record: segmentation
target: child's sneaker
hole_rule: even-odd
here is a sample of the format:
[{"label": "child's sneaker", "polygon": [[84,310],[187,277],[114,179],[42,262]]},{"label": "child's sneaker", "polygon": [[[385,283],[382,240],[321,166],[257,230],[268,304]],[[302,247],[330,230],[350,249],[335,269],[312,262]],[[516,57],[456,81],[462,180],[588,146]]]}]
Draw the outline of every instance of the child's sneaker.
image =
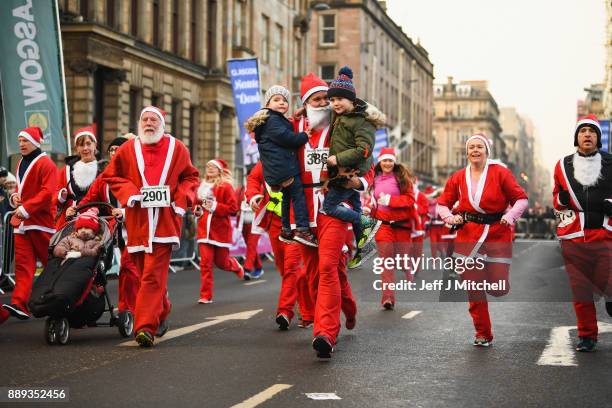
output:
[{"label": "child's sneaker", "polygon": [[296,231],[293,238],[296,241],[304,245],[312,247],[318,247],[318,242],[316,238],[313,233],[309,230],[304,230],[306,231]]},{"label": "child's sneaker", "polygon": [[361,221],[362,231],[360,236],[357,240],[357,247],[362,248],[373,240],[382,222],[366,216],[362,214],[361,217]]},{"label": "child's sneaker", "polygon": [[283,242],[287,244],[291,244],[295,242],[294,237],[294,233],[291,231],[281,231],[281,233],[278,238],[281,242]]},{"label": "child's sneaker", "polygon": [[135,340],[139,345],[140,347],[149,348],[147,347],[152,347],[154,343],[154,339],[152,334],[147,331],[140,331],[136,336]]}]

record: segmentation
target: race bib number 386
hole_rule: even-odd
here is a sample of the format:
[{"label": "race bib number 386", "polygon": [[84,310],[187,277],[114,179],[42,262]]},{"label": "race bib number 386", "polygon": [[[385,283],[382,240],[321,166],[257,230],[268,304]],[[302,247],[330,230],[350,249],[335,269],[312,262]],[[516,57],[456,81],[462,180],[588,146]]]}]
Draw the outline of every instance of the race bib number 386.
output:
[{"label": "race bib number 386", "polygon": [[169,186],[152,186],[148,187],[141,187],[141,193],[143,197],[141,205],[144,208],[151,208],[170,207],[170,190]]},{"label": "race bib number 386", "polygon": [[327,160],[329,153],[329,148],[316,148],[312,149],[307,149],[305,153],[305,170],[309,172],[322,171],[320,170],[327,171]]}]

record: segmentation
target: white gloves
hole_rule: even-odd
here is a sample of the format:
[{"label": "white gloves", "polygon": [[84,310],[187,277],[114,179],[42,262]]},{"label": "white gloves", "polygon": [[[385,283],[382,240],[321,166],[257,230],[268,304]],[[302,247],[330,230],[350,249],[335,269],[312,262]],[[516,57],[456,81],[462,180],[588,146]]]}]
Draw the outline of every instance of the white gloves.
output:
[{"label": "white gloves", "polygon": [[390,194],[380,193],[377,202],[379,205],[388,206],[390,202],[391,196]]}]

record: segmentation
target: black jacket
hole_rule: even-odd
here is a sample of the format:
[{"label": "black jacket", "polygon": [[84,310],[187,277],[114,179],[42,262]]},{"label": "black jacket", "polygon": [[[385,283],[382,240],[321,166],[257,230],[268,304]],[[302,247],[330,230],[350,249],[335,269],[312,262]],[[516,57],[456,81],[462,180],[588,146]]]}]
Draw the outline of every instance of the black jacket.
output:
[{"label": "black jacket", "polygon": [[290,178],[300,175],[300,167],[296,152],[298,148],[307,143],[308,139],[307,134],[303,132],[299,133],[294,132],[292,123],[281,113],[266,108],[269,115],[265,123],[255,128],[254,133],[263,167],[265,181],[270,185],[277,185]]}]

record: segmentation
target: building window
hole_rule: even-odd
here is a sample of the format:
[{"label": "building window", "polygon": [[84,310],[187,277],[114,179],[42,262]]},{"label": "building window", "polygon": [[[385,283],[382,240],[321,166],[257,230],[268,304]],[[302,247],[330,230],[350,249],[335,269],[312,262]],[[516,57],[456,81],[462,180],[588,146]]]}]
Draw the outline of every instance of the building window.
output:
[{"label": "building window", "polygon": [[138,131],[138,126],[139,114],[142,108],[142,94],[140,90],[135,88],[131,88],[129,92],[129,130],[137,135]]},{"label": "building window", "polygon": [[107,0],[106,3],[106,23],[109,27],[114,28],[115,28],[116,23],[115,16],[115,0]]},{"label": "building window", "polygon": [[302,43],[301,39],[296,37],[294,40],[294,50],[292,58],[293,60],[293,75],[294,77],[301,76],[301,71],[302,73],[301,67],[302,57],[301,59],[302,51]]},{"label": "building window", "polygon": [[275,66],[279,69],[283,69],[284,52],[283,31],[283,27],[277,24],[276,23],[275,30],[275,36],[274,40],[275,48]]},{"label": "building window", "polygon": [[191,105],[189,111],[189,133],[188,137],[189,149],[193,157],[195,157],[196,150],[197,128],[197,110],[195,105]]},{"label": "building window", "polygon": [[173,98],[171,107],[172,111],[172,127],[173,135],[177,140],[182,140],[182,110],[181,101]]},{"label": "building window", "polygon": [[269,62],[269,46],[270,40],[269,42],[270,30],[270,20],[268,16],[262,15],[262,31],[261,29],[262,37],[262,42],[261,40],[262,48],[261,54],[262,56],[262,62],[266,64]]},{"label": "building window", "polygon": [[160,11],[159,0],[153,0],[153,16],[152,20],[153,44],[155,46],[160,47],[160,29],[159,31],[160,25]]},{"label": "building window", "polygon": [[171,18],[172,26],[172,52],[178,55],[179,49],[179,0],[173,0],[172,5],[172,20]]},{"label": "building window", "polygon": [[89,17],[89,1],[87,0],[80,0],[79,9],[80,15],[84,18],[82,19],[87,20]]},{"label": "building window", "polygon": [[320,75],[321,79],[322,79],[328,83],[330,83],[334,80],[335,76],[335,65],[333,64],[323,64],[325,65],[320,65]]},{"label": "building window", "polygon": [[196,22],[196,17],[198,14],[197,0],[191,0],[190,25],[190,57],[192,61],[197,61],[197,53],[198,41]]},{"label": "building window", "polygon": [[247,32],[246,25],[248,20],[247,17],[247,5],[245,0],[236,0],[234,7],[234,22],[233,45],[234,47],[246,46],[246,42]]},{"label": "building window", "polygon": [[217,28],[216,24],[217,18],[217,0],[208,0],[207,17],[208,15],[207,22],[207,62],[210,67],[216,66],[216,34]]},{"label": "building window", "polygon": [[138,36],[138,1],[140,0],[131,0],[131,34],[134,36]]},{"label": "building window", "polygon": [[336,23],[335,14],[325,14],[320,16],[320,29],[319,31],[320,45],[334,45],[336,42]]},{"label": "building window", "polygon": [[163,100],[163,96],[159,94],[153,94],[151,98],[151,105],[156,107],[161,108],[161,104]]}]

